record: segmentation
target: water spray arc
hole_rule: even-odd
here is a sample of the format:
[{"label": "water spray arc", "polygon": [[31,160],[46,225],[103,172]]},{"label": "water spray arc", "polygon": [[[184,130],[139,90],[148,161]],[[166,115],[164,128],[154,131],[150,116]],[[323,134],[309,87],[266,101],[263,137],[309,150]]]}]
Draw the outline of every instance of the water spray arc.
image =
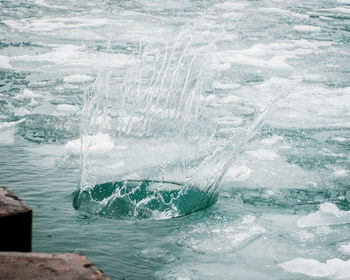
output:
[{"label": "water spray arc", "polygon": [[[200,146],[198,139],[203,138],[208,143],[213,135],[212,127],[200,123],[206,121],[206,117],[201,114],[201,102],[205,93],[203,89],[211,74],[210,68],[205,64],[211,61],[211,53],[215,46],[209,44],[192,49],[191,46],[199,43],[195,41],[194,27],[182,30],[172,44],[140,46],[138,54],[134,57],[136,64],[128,69],[117,96],[113,96],[108,87],[110,75],[101,72],[87,94],[82,116],[81,147],[81,176],[80,185],[74,196],[74,207],[90,213],[110,218],[123,219],[134,218],[161,219],[182,216],[206,208],[215,203],[221,190],[224,178],[233,163],[260,130],[268,113],[277,103],[286,98],[299,81],[290,82],[291,86],[280,94],[271,98],[250,125],[238,139],[232,135],[226,144],[217,146],[214,150],[205,151],[207,146]],[[97,163],[90,159],[89,146],[93,135],[96,131],[113,135],[119,139],[142,139],[149,146],[172,143],[177,144],[176,156],[157,163],[147,163],[112,179],[101,179],[93,173]],[[107,110],[117,111],[115,122],[112,126]],[[181,174],[175,178],[168,175],[169,171]],[[110,110],[107,100],[111,100],[111,104],[118,104]]]}]

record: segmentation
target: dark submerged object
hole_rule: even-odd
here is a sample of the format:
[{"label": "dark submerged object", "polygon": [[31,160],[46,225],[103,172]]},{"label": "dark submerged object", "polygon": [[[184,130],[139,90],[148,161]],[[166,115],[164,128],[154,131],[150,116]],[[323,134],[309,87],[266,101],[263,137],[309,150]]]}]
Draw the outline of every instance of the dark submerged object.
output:
[{"label": "dark submerged object", "polygon": [[164,219],[186,215],[199,210],[207,208],[216,202],[217,198],[217,194],[208,192],[197,187],[190,186],[174,182],[149,180],[126,180],[122,181],[111,182],[84,187],[73,193],[74,196],[73,203],[74,208],[92,214],[115,219],[126,219],[130,218],[145,219]]}]

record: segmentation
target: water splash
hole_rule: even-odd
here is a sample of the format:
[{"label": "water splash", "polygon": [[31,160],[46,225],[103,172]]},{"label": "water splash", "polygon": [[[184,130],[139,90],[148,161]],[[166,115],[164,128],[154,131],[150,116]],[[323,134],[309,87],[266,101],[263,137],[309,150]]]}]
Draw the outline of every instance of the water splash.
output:
[{"label": "water splash", "polygon": [[181,184],[173,182],[144,180],[126,180],[121,181],[98,184],[92,187],[87,186],[76,192],[73,204],[74,208],[82,210],[91,214],[97,215],[108,218],[119,219],[127,219],[131,218],[144,219],[166,219],[185,215],[206,208],[215,203],[216,198],[208,196],[206,192],[196,187],[186,188]]},{"label": "water splash", "polygon": [[[166,181],[148,180],[128,180],[112,182],[90,186],[85,186],[75,192],[73,205],[77,209],[93,214],[109,218],[123,219],[127,218],[148,219],[166,219],[186,215],[208,207],[216,202],[222,185],[223,180],[228,170],[238,156],[243,152],[245,147],[259,130],[268,111],[280,100],[286,96],[279,95],[271,100],[259,116],[247,130],[247,134],[238,142],[229,158],[224,161],[220,154],[227,151],[227,147],[222,148],[203,160],[198,170],[188,182],[184,183],[179,183]],[[208,168],[207,163],[213,164],[216,161],[220,171],[203,180],[203,176],[200,172]]]},{"label": "water splash", "polygon": [[[153,45],[147,46],[140,45],[138,52],[134,54],[137,65],[129,68],[118,93],[110,94],[108,86],[110,76],[105,73],[98,75],[94,84],[87,94],[82,116],[81,147],[81,177],[80,186],[74,195],[74,207],[89,213],[111,218],[146,218],[150,219],[167,218],[182,216],[210,206],[216,202],[225,176],[230,167],[260,129],[269,110],[289,93],[299,82],[291,82],[290,87],[271,99],[249,127],[237,138],[233,135],[226,144],[214,145],[214,151],[209,147],[214,134],[209,131],[212,127],[200,124],[207,119],[199,115],[204,81],[208,82],[210,74],[205,67],[213,47],[211,44],[193,50],[189,47],[195,43],[195,26],[182,31],[172,43],[168,43],[163,47]],[[139,180],[130,180],[133,176],[134,172],[127,172],[116,180],[103,180],[109,183],[97,184],[102,181],[94,173],[96,163],[90,157],[88,140],[95,132],[104,132],[113,134],[117,137],[149,139],[149,146],[159,142],[175,141],[185,143],[180,156],[173,161],[169,160],[157,166],[142,166],[143,170],[150,170],[147,176],[135,177]],[[164,180],[172,166],[181,170],[183,176],[179,183],[169,180]],[[199,151],[198,147],[200,138],[206,139],[209,148],[207,152]],[[115,125],[108,128],[110,115],[107,111],[115,112]],[[193,143],[197,148],[195,154],[188,158],[188,147]],[[108,100],[111,108],[107,108]]]}]

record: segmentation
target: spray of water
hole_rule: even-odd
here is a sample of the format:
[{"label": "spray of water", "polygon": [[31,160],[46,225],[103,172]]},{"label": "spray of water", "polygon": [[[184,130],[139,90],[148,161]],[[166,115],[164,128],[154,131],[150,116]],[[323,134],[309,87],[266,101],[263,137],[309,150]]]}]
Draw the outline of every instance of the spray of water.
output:
[{"label": "spray of water", "polygon": [[[248,128],[244,136],[239,142],[235,143],[233,138],[230,139],[230,144],[217,150],[211,155],[202,160],[202,164],[200,165],[196,174],[186,183],[179,183],[160,180],[126,180],[86,186],[77,191],[73,203],[74,207],[89,213],[109,218],[166,219],[185,215],[206,208],[215,203],[220,192],[223,180],[230,167],[240,154],[245,151],[245,147],[258,132],[263,124],[267,114],[279,101],[286,98],[291,89],[271,99],[259,115]],[[208,168],[207,163],[213,164],[213,162],[218,162],[219,167],[216,172],[209,177],[203,180],[202,173],[203,169]],[[231,154],[223,159],[222,154],[228,150],[232,150]],[[196,181],[200,177],[200,182]]]},{"label": "spray of water", "polygon": [[[210,60],[210,56],[213,49],[212,45],[202,47],[193,51],[190,45],[194,43],[195,33],[192,26],[181,31],[172,44],[168,43],[163,49],[156,45],[140,46],[135,56],[136,66],[129,69],[115,100],[113,100],[108,87],[110,75],[102,72],[98,74],[95,83],[87,92],[82,113],[81,138],[81,176],[80,185],[74,196],[74,207],[89,213],[110,218],[139,218],[160,219],[181,216],[206,208],[215,203],[220,192],[225,175],[233,163],[261,128],[268,113],[279,101],[286,98],[298,82],[292,84],[280,94],[270,100],[238,140],[233,135],[228,143],[216,149],[208,155],[199,153],[188,159],[187,144],[198,141],[203,131],[199,118],[201,98],[203,94],[203,84],[209,80],[210,71],[206,71],[206,62]],[[173,163],[167,162],[164,166],[150,167],[153,178],[142,178],[138,180],[121,179],[106,183],[98,184],[99,179],[94,176],[94,162],[90,158],[91,137],[100,131],[110,133],[107,105],[116,106],[110,110],[117,112],[117,126],[113,127],[116,137],[147,138],[165,142],[171,139],[185,143],[180,159]],[[179,168],[185,170],[192,168],[193,173],[181,182],[171,182],[163,179],[164,169]],[[208,132],[203,133],[207,136]]]}]

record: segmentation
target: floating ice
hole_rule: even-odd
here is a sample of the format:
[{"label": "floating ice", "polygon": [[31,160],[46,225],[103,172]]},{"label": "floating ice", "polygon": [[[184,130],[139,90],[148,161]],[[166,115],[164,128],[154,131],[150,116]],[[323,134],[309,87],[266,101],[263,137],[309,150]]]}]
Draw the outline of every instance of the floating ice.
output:
[{"label": "floating ice", "polygon": [[298,227],[315,227],[319,226],[332,225],[345,224],[350,223],[350,211],[341,211],[336,205],[332,203],[327,202],[320,205],[320,210],[314,213],[312,213],[307,216],[300,218],[297,222]]},{"label": "floating ice", "polygon": [[94,77],[87,75],[71,75],[64,78],[63,81],[67,83],[80,83],[89,82],[95,79],[94,78]]},{"label": "floating ice", "polygon": [[350,171],[345,169],[337,169],[333,172],[332,176],[337,177],[344,178],[342,177],[347,177],[349,175]]},{"label": "floating ice", "polygon": [[25,55],[15,56],[11,58],[11,60],[23,62],[48,62],[60,65],[71,65],[90,66],[94,67],[105,66],[121,67],[127,65],[133,64],[134,60],[129,56],[125,54],[113,53],[108,54],[104,53],[91,53],[87,52],[85,46],[71,45],[61,45],[57,46],[50,52],[34,55]]},{"label": "floating ice", "polygon": [[311,32],[320,31],[321,29],[321,28],[317,26],[301,25],[297,25],[293,27],[293,31],[294,30],[301,32]]},{"label": "floating ice", "polygon": [[220,100],[220,103],[226,104],[227,103],[234,103],[240,100],[239,99],[237,96],[233,95],[229,95],[225,97]]},{"label": "floating ice", "polygon": [[344,13],[346,14],[350,13],[350,9],[343,7],[337,7],[333,8],[325,9],[324,10],[332,12],[340,13]]},{"label": "floating ice", "polygon": [[348,140],[346,138],[342,137],[335,137],[333,138],[332,139],[339,142],[345,142]]},{"label": "floating ice", "polygon": [[16,94],[16,98],[31,98],[40,97],[41,95],[32,91],[33,90],[25,89],[24,89],[22,93],[17,95]]},{"label": "floating ice", "polygon": [[[84,136],[86,137],[84,140],[86,144],[86,146],[89,152],[96,154],[102,154],[111,150],[114,148],[114,143],[112,139],[109,135],[110,134],[102,133],[98,133],[98,134],[90,136]],[[74,154],[78,154],[80,153],[81,143],[81,139],[76,139],[68,142],[65,146],[66,150]]]},{"label": "floating ice", "polygon": [[239,3],[229,2],[226,2],[222,3],[216,4],[215,3],[214,8],[218,9],[227,10],[241,10],[245,9],[248,5],[247,3]]},{"label": "floating ice", "polygon": [[332,279],[350,279],[350,260],[346,261],[336,258],[327,260],[326,263],[322,263],[316,260],[312,259],[301,258],[297,258],[278,265],[287,272],[304,274],[309,276],[316,277],[328,277]]},{"label": "floating ice", "polygon": [[340,246],[339,251],[343,253],[343,254],[350,255],[350,243],[346,244],[344,244]]},{"label": "floating ice", "polygon": [[261,143],[264,144],[271,145],[275,144],[284,138],[281,136],[274,135],[274,136],[267,138],[261,140]]},{"label": "floating ice", "polygon": [[252,170],[248,167],[244,165],[242,166],[232,166],[229,170],[226,175],[226,180],[235,181],[244,181],[250,177],[252,173]]},{"label": "floating ice", "polygon": [[0,56],[0,69],[11,69],[13,68],[11,64],[10,65],[10,61],[9,57],[1,55]]},{"label": "floating ice", "polygon": [[0,123],[0,129],[2,129],[15,126],[16,125],[25,121],[27,119],[23,118],[18,121],[8,122]]},{"label": "floating ice", "polygon": [[23,117],[24,116],[30,114],[30,111],[23,107],[18,107],[20,108],[15,108],[14,110],[14,114],[17,116]]},{"label": "floating ice", "polygon": [[[15,135],[15,130],[13,129],[9,129],[7,130],[0,130],[0,139],[0,143],[6,145],[10,145],[14,143],[15,142],[15,138],[14,133]],[[0,129],[2,124],[0,122]]]},{"label": "floating ice", "polygon": [[235,83],[227,83],[217,82],[213,82],[212,85],[213,88],[225,90],[231,90],[239,88],[242,85]]},{"label": "floating ice", "polygon": [[197,252],[208,254],[224,254],[232,252],[241,248],[258,238],[266,232],[266,229],[257,224],[254,216],[247,215],[238,223],[222,222],[219,224],[200,224],[187,233],[180,237],[178,242],[180,245],[184,245]]},{"label": "floating ice", "polygon": [[79,110],[79,108],[77,106],[68,104],[59,104],[61,105],[57,105],[56,110],[58,111],[71,112],[75,112]]},{"label": "floating ice", "polygon": [[280,156],[272,150],[262,149],[258,149],[260,150],[247,151],[246,153],[256,158],[264,160],[274,160],[278,158],[280,158]]}]

